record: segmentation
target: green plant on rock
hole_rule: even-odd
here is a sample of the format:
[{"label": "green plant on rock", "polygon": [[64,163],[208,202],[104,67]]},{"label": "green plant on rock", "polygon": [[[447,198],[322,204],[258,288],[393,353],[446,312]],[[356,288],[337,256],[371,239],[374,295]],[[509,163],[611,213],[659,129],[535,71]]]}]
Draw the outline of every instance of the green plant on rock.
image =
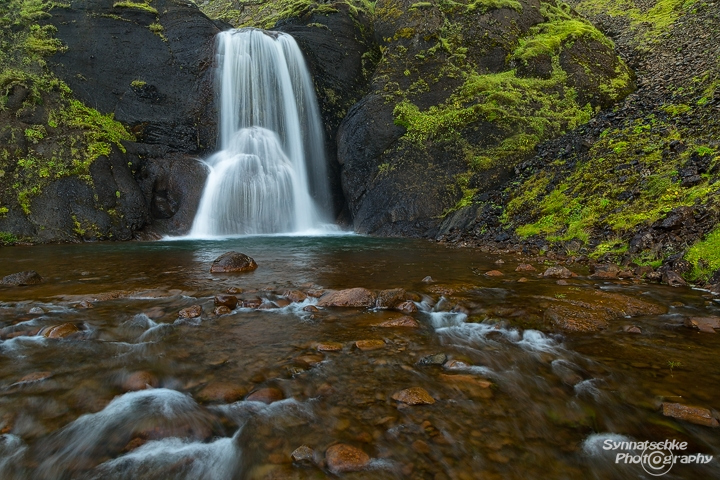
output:
[{"label": "green plant on rock", "polygon": [[113,4],[113,8],[121,8],[137,10],[143,11],[157,15],[158,11],[152,6],[145,2],[122,1],[118,1]]},{"label": "green plant on rock", "polygon": [[720,226],[707,235],[704,239],[691,246],[684,258],[693,264],[693,269],[689,275],[691,280],[703,281],[707,281],[712,274],[720,269]]}]

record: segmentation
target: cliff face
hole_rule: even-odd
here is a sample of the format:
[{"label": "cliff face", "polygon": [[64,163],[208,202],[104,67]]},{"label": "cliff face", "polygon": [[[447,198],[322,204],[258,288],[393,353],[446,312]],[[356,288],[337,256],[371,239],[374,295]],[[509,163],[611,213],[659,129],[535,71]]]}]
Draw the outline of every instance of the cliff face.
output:
[{"label": "cliff face", "polygon": [[37,5],[30,1],[16,0],[5,5],[7,29],[3,29],[3,40],[12,50],[2,58],[3,75],[0,83],[5,109],[0,110],[2,145],[0,231],[35,241],[70,241],[80,239],[130,239],[140,230],[159,233],[178,233],[188,229],[201,192],[204,169],[194,158],[214,149],[216,117],[212,97],[213,36],[221,29],[189,2],[157,0],[153,2],[73,1],[67,6]]},{"label": "cliff face", "polygon": [[230,2],[211,2],[205,9],[238,25],[266,27],[287,31],[298,38],[314,74],[329,137],[334,139],[343,195],[355,231],[383,235],[434,236],[445,216],[472,203],[475,196],[506,182],[517,163],[531,154],[537,144],[587,121],[601,108],[606,108],[633,90],[632,74],[603,35],[565,4],[535,0],[490,0],[462,2],[414,2],[403,0],[356,1],[321,4],[279,1],[235,9]]}]

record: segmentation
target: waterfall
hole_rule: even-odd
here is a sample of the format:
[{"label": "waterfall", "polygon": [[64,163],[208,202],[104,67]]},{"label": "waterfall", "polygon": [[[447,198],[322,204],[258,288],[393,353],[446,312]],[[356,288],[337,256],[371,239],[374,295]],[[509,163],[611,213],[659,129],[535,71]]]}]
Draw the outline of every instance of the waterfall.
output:
[{"label": "waterfall", "polygon": [[209,173],[190,236],[211,236],[297,232],[321,228],[328,222],[331,203],[326,170],[322,124],[312,83],[301,52],[293,38],[285,34],[254,29],[239,29],[220,33],[217,38],[217,90],[220,102],[219,142],[220,150],[205,160]]}]

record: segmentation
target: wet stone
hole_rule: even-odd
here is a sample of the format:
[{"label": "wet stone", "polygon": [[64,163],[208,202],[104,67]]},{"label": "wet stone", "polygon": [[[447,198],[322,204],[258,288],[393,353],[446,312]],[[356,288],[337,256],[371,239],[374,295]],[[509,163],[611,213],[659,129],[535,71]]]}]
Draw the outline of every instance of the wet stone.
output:
[{"label": "wet stone", "polygon": [[237,252],[227,252],[213,261],[210,270],[211,273],[239,273],[252,271],[258,268],[258,266],[252,258],[244,254]]},{"label": "wet stone", "polygon": [[420,387],[412,387],[407,389],[399,391],[393,394],[391,398],[399,402],[409,405],[426,405],[435,403],[435,399],[424,389]]},{"label": "wet stone", "polygon": [[716,333],[714,329],[720,329],[720,317],[692,317],[684,320],[684,325],[689,328],[693,328],[705,333]]},{"label": "wet stone", "polygon": [[433,283],[436,281],[430,276],[426,276],[420,281],[423,283]]},{"label": "wet stone", "polygon": [[308,305],[304,307],[303,306],[303,311],[313,313],[315,313],[319,312],[319,309],[313,305]]},{"label": "wet stone", "polygon": [[144,371],[138,371],[129,375],[123,382],[122,387],[124,391],[137,391],[152,388],[156,388],[159,384],[158,378],[150,372]]},{"label": "wet stone", "polygon": [[407,314],[416,313],[418,310],[417,306],[412,301],[408,300],[408,301],[403,302],[394,307],[394,309]]},{"label": "wet stone", "polygon": [[45,313],[45,312],[42,308],[38,307],[34,307],[30,309],[28,313],[30,314],[37,315],[41,315]]},{"label": "wet stone", "polygon": [[303,355],[296,358],[296,361],[302,364],[309,366],[315,366],[321,363],[324,359],[323,355],[311,354],[306,354],[308,355]]},{"label": "wet stone", "polygon": [[516,267],[515,272],[527,272],[536,271],[535,267],[529,264],[521,263]]},{"label": "wet stone", "polygon": [[328,469],[335,474],[358,471],[364,469],[370,462],[370,457],[362,450],[353,446],[345,444],[337,444],[330,447],[326,450],[326,461]]},{"label": "wet stone", "polygon": [[303,465],[308,466],[314,464],[314,450],[304,444],[296,449],[291,453],[291,458],[293,462]]},{"label": "wet stone", "polygon": [[447,355],[443,353],[436,353],[438,354],[429,355],[421,358],[416,364],[426,366],[433,365],[439,366],[444,364],[447,360]]},{"label": "wet stone", "polygon": [[232,311],[229,307],[223,305],[216,307],[213,311],[214,314],[218,316],[225,315],[232,313]]},{"label": "wet stone", "polygon": [[299,303],[303,302],[308,298],[307,294],[299,290],[292,290],[284,292],[283,296],[292,302]]},{"label": "wet stone", "polygon": [[41,276],[35,271],[23,271],[16,273],[4,277],[0,280],[0,284],[11,286],[23,286],[40,284],[43,280]]},{"label": "wet stone", "polygon": [[706,408],[689,406],[677,403],[670,403],[664,402],[662,405],[662,411],[663,415],[675,418],[696,424],[711,427],[718,427],[720,424],[716,418],[714,418],[710,410]]},{"label": "wet stone", "polygon": [[543,277],[550,278],[556,278],[565,279],[570,278],[576,275],[565,267],[561,266],[556,266],[554,267],[549,267],[542,275]]},{"label": "wet stone", "polygon": [[636,334],[641,334],[642,330],[639,326],[635,325],[626,325],[624,326],[623,327],[623,331],[627,333]]},{"label": "wet stone", "polygon": [[34,372],[24,376],[15,384],[24,384],[36,382],[44,380],[52,376],[51,372],[44,371],[42,372]]},{"label": "wet stone", "polygon": [[317,344],[317,350],[323,352],[335,352],[343,350],[343,344],[336,342],[324,342]]},{"label": "wet stone", "polygon": [[65,323],[58,325],[44,328],[38,333],[47,338],[57,339],[61,338],[65,338],[78,333],[82,331],[76,324],[72,323]]},{"label": "wet stone", "polygon": [[228,308],[231,310],[236,308],[238,304],[238,300],[236,296],[230,295],[221,294],[214,297],[214,306],[223,306]]},{"label": "wet stone", "polygon": [[84,300],[75,305],[75,308],[88,309],[94,308],[94,307],[93,303],[87,300]]},{"label": "wet stone", "polygon": [[241,400],[247,393],[247,389],[243,387],[230,383],[224,382],[212,382],[199,391],[196,397],[201,403],[232,403]]},{"label": "wet stone", "polygon": [[322,296],[319,300],[317,305],[321,307],[342,307],[353,308],[372,307],[375,305],[376,297],[370,290],[363,288],[353,288],[350,289],[335,291]]},{"label": "wet stone", "polygon": [[242,307],[245,308],[249,308],[256,309],[260,307],[262,305],[263,301],[259,297],[255,297],[255,298],[246,299],[242,301]]},{"label": "wet stone", "polygon": [[614,264],[605,264],[601,265],[596,265],[592,273],[589,278],[594,279],[613,279],[618,278],[620,272],[620,268]]},{"label": "wet stone", "polygon": [[196,318],[202,316],[202,307],[199,305],[194,305],[183,309],[178,312],[178,316],[181,318]]},{"label": "wet stone", "polygon": [[359,340],[355,342],[355,346],[359,349],[363,351],[368,351],[372,350],[381,349],[385,347],[385,342],[382,340]]},{"label": "wet stone", "polygon": [[486,271],[485,275],[491,277],[497,277],[504,276],[504,275],[501,271],[497,270],[492,270],[487,272]]},{"label": "wet stone", "polygon": [[251,393],[246,397],[246,401],[252,401],[261,402],[266,404],[270,404],[284,399],[285,397],[282,391],[276,388],[270,387],[257,390]]},{"label": "wet stone", "polygon": [[404,289],[400,288],[393,289],[383,290],[379,292],[376,301],[376,307],[381,309],[385,309],[392,308],[401,303],[405,300],[406,293]]},{"label": "wet stone", "polygon": [[529,280],[527,278],[523,277],[522,277],[516,281],[519,283],[525,283]]},{"label": "wet stone", "polygon": [[386,321],[378,325],[379,327],[388,328],[398,327],[399,328],[419,328],[419,323],[413,318],[409,316],[404,316],[397,318]]},{"label": "wet stone", "polygon": [[244,292],[244,289],[237,287],[229,287],[227,291],[228,294],[240,294]]}]

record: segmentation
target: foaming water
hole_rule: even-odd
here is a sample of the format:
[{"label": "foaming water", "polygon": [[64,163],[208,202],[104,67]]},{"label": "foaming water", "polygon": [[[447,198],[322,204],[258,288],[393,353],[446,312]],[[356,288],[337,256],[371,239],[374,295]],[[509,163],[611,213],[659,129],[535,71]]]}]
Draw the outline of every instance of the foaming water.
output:
[{"label": "foaming water", "polygon": [[190,235],[193,239],[231,235],[264,233],[322,231],[328,223],[331,203],[327,178],[322,125],[312,83],[299,48],[291,36],[280,33],[249,29],[224,31],[217,36],[218,94],[220,101],[220,150],[206,160],[210,172]]}]

